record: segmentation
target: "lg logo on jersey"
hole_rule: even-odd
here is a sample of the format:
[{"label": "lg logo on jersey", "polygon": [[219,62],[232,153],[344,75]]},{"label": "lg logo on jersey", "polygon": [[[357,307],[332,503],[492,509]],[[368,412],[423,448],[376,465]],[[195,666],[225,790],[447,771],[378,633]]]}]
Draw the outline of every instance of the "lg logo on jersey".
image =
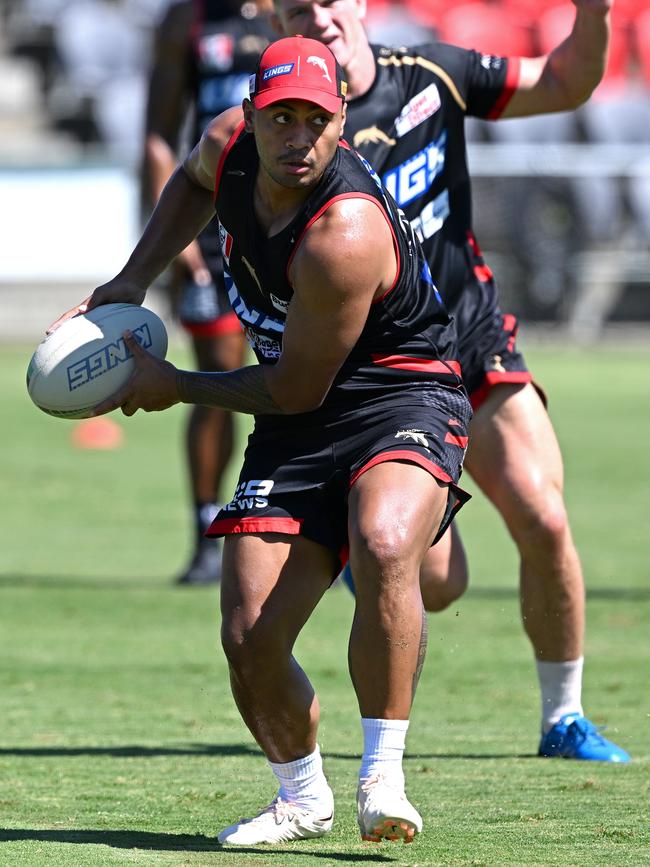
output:
[{"label": "lg logo on jersey", "polygon": [[231,502],[224,506],[224,511],[233,511],[246,510],[256,508],[264,508],[268,506],[268,497],[274,485],[274,480],[251,480],[241,482],[238,486]]},{"label": "lg logo on jersey", "polygon": [[443,132],[436,142],[432,142],[407,161],[385,174],[383,182],[400,207],[407,204],[423,195],[431,186],[436,177],[440,174],[444,166],[447,132]]}]

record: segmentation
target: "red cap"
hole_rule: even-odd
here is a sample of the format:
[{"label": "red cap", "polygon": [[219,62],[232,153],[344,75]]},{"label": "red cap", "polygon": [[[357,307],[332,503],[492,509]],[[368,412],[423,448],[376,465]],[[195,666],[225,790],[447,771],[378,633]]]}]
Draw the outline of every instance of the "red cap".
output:
[{"label": "red cap", "polygon": [[274,103],[291,99],[299,99],[315,103],[331,113],[336,113],[341,107],[348,86],[343,78],[343,72],[330,49],[321,42],[300,36],[278,39],[270,44],[262,54],[256,74],[250,78],[250,96],[255,108],[262,109]]}]

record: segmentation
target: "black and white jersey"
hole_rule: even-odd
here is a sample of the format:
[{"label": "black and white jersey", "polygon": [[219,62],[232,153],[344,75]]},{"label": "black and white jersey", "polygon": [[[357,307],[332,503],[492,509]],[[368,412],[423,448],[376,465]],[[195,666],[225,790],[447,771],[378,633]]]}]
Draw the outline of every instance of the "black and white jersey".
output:
[{"label": "black and white jersey", "polygon": [[248,94],[249,76],[256,68],[260,55],[269,42],[276,38],[270,27],[268,16],[252,15],[253,4],[246,4],[241,13],[235,12],[230,4],[219,0],[193,0],[194,20],[192,25],[189,79],[192,87],[195,112],[193,143],[197,142],[210,121],[225,110],[241,103]]},{"label": "black and white jersey", "polygon": [[471,193],[466,157],[464,122],[466,114],[482,118],[498,118],[518,82],[519,59],[491,56],[441,43],[432,43],[411,48],[393,49],[374,46],[376,77],[371,89],[364,95],[348,103],[345,137],[371,164],[410,221],[424,248],[434,280],[450,310],[454,311],[457,302],[477,263],[476,248],[472,235]]},{"label": "black and white jersey", "polygon": [[398,384],[436,382],[453,387],[461,385],[454,326],[432,282],[427,262],[410,226],[367,163],[342,141],[323,177],[286,228],[269,238],[261,228],[254,213],[254,191],[259,162],[254,136],[245,132],[241,125],[226,149],[217,172],[215,206],[219,222],[226,283],[232,307],[238,316],[256,356],[262,364],[275,363],[280,356],[285,322],[293,291],[288,275],[292,260],[306,232],[334,202],[350,197],[369,199],[378,205],[391,229],[398,266],[394,284],[389,291],[373,303],[361,336],[337,375],[323,406],[350,406],[352,394],[354,399],[381,393]]}]

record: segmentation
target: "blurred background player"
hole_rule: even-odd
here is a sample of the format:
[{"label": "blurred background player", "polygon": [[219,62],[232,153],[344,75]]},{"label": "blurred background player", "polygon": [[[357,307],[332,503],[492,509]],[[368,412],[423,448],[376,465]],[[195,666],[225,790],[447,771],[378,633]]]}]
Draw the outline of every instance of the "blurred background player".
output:
[{"label": "blurred background player", "polygon": [[[247,96],[249,79],[264,48],[273,37],[268,18],[271,5],[263,0],[180,0],[171,4],[156,33],[146,116],[145,152],[148,181],[155,202],[177,165],[180,153],[194,145],[211,119]],[[246,344],[238,321],[231,309],[224,283],[216,220],[179,257],[175,265],[175,281],[178,288],[177,314],[191,336],[197,367],[203,371],[226,371],[242,366]],[[221,570],[221,543],[203,537],[219,507],[221,480],[233,450],[233,421],[232,412],[216,407],[195,406],[190,410],[186,435],[186,451],[194,513],[194,547],[190,563],[176,580],[182,585],[200,585],[218,582]]]},{"label": "blurred background player", "polygon": [[[494,278],[483,258],[472,230],[471,193],[466,157],[465,119],[467,115],[493,120],[572,110],[586,101],[604,74],[609,41],[611,0],[574,0],[574,21],[570,34],[547,54],[539,57],[501,57],[434,41],[411,49],[370,46],[364,26],[366,0],[275,0],[276,24],[284,34],[303,34],[327,43],[344,69],[349,86],[345,138],[366,157],[405,213],[423,244],[434,280],[456,321],[463,378],[474,408],[466,468],[501,515],[520,553],[521,620],[534,649],[541,694],[541,726],[540,755],[619,762],[629,761],[626,751],[602,737],[582,711],[582,688],[585,604],[583,575],[564,505],[562,460],[555,433],[540,394],[515,343],[518,327],[516,317],[501,311]],[[455,527],[426,555],[421,572],[422,599],[430,612],[443,609],[464,591],[468,580],[466,559],[459,533]],[[464,10],[470,21],[481,13],[482,3]]]}]

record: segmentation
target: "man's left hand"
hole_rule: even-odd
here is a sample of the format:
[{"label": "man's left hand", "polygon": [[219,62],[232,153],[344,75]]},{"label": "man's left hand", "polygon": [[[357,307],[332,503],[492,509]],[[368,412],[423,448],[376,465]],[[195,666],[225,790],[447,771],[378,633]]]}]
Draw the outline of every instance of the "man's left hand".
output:
[{"label": "man's left hand", "polygon": [[124,335],[124,339],[134,358],[136,369],[126,384],[110,397],[96,406],[93,412],[93,416],[99,416],[121,407],[124,415],[131,416],[139,409],[148,412],[165,410],[180,401],[177,386],[177,370],[171,363],[157,358],[142,348],[132,334],[127,331]]}]

